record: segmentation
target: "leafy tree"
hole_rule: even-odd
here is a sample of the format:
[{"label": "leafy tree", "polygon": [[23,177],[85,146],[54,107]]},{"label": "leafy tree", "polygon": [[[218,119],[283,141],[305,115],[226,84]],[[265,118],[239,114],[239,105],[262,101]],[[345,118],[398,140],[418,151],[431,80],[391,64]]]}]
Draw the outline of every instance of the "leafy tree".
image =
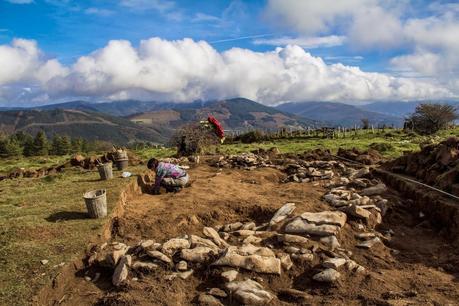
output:
[{"label": "leafy tree", "polygon": [[34,140],[33,147],[33,155],[40,156],[44,155],[48,155],[49,151],[49,147],[48,140],[44,131],[39,131],[36,135]]},{"label": "leafy tree", "polygon": [[51,153],[55,155],[65,155],[70,153],[71,151],[71,142],[68,136],[62,136],[55,134],[52,140],[51,147]]},{"label": "leafy tree", "polygon": [[71,141],[71,152],[74,153],[83,152],[83,139],[81,138],[73,138]]},{"label": "leafy tree", "polygon": [[11,137],[5,137],[1,139],[0,140],[0,155],[6,157],[18,156],[22,155],[23,150],[21,145],[17,138],[13,136],[9,136]]},{"label": "leafy tree", "polygon": [[458,116],[456,112],[456,108],[454,106],[446,104],[424,104],[420,104],[416,107],[415,111],[411,116],[406,119],[404,127],[411,129],[420,134],[428,135],[435,133],[440,130],[448,127],[454,120],[458,119]]},{"label": "leafy tree", "polygon": [[23,155],[27,157],[33,156],[35,153],[34,139],[33,138],[31,135],[29,135],[30,137],[24,139],[23,144]]}]

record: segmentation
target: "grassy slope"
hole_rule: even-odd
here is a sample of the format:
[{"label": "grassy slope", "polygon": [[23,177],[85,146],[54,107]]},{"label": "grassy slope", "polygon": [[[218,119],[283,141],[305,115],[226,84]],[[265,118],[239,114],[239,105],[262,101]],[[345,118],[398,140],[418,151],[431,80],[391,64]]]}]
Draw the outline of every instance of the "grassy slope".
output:
[{"label": "grassy slope", "polygon": [[[98,181],[98,173],[94,171],[83,171],[72,169],[56,176],[37,179],[25,179],[5,180],[0,183],[0,191],[2,195],[0,199],[0,305],[9,305],[13,300],[16,305],[24,305],[42,284],[48,283],[52,275],[59,272],[59,268],[52,267],[62,262],[69,263],[81,255],[91,238],[95,237],[99,232],[104,221],[85,218],[86,209],[82,196],[85,191],[102,188],[107,189],[109,211],[111,210],[118,199],[122,186],[126,185],[131,179],[116,178],[109,181]],[[42,258],[50,261],[47,265],[41,265]],[[130,171],[144,170],[136,168]]]},{"label": "grassy slope", "polygon": [[299,138],[283,139],[267,142],[248,144],[230,144],[221,146],[218,150],[222,153],[230,154],[250,151],[258,148],[262,148],[266,149],[275,146],[279,148],[282,153],[297,153],[318,148],[329,149],[334,153],[340,148],[351,148],[355,147],[359,149],[366,150],[373,143],[381,143],[390,144],[391,148],[384,152],[380,152],[387,157],[394,158],[403,154],[403,151],[415,151],[420,149],[419,144],[431,139],[437,141],[452,136],[459,136],[459,128],[443,131],[432,137],[415,136],[409,135],[400,130],[389,131],[387,129],[385,133],[379,133],[372,134],[368,132],[360,131],[357,136],[349,136],[345,138],[331,139],[326,139],[314,137],[306,138]]}]

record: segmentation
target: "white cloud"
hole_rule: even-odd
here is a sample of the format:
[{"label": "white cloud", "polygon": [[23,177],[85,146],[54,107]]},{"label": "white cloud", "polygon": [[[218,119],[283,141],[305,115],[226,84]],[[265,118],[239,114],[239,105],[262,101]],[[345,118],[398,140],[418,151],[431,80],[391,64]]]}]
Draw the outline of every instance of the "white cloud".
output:
[{"label": "white cloud", "polygon": [[[285,101],[325,100],[332,101],[357,101],[401,99],[419,99],[452,96],[452,92],[440,84],[406,78],[396,78],[380,73],[367,73],[357,67],[347,66],[339,63],[328,65],[319,57],[315,57],[300,47],[291,45],[268,52],[255,52],[247,49],[235,48],[220,53],[206,42],[188,39],[169,41],[158,38],[141,41],[138,48],[133,47],[130,42],[121,40],[110,41],[105,47],[78,59],[76,63],[70,67],[65,67],[55,60],[43,60],[35,42],[26,40],[15,40],[12,45],[4,45],[0,47],[0,66],[6,67],[0,71],[0,100],[15,97],[12,101],[41,101],[45,99],[57,100],[69,97],[82,97],[95,100],[127,98],[185,102],[200,99],[214,99],[240,96],[256,100],[269,105]],[[26,87],[34,88],[28,93],[22,89]]]},{"label": "white cloud", "polygon": [[110,16],[114,14],[114,12],[110,10],[101,8],[89,7],[91,8],[87,8],[84,12],[89,15],[96,15],[104,17]]},{"label": "white cloud", "polygon": [[138,10],[152,10],[150,9],[156,10],[160,12],[165,12],[170,10],[174,8],[175,6],[175,2],[171,1],[163,0],[121,0],[120,5],[133,9]]},{"label": "white cloud", "polygon": [[302,47],[308,49],[323,47],[330,47],[339,46],[343,44],[347,37],[343,36],[331,35],[330,36],[312,37],[302,37],[294,38],[290,37],[270,38],[271,39],[261,38],[256,39],[252,42],[256,45],[272,45],[276,46],[297,45]]},{"label": "white cloud", "polygon": [[34,2],[34,0],[5,0],[8,2],[15,4],[29,4]]},{"label": "white cloud", "polygon": [[315,35],[325,36],[336,35],[342,35],[347,37],[345,44],[352,50],[381,52],[389,50],[398,55],[387,62],[391,65],[388,69],[393,71],[394,75],[412,76],[435,79],[436,81],[448,86],[456,92],[459,88],[453,84],[459,84],[459,40],[457,39],[459,31],[459,5],[455,3],[447,3],[440,1],[434,1],[424,6],[418,6],[416,1],[410,0],[399,1],[393,0],[353,0],[345,1],[323,0],[319,1],[311,0],[268,0],[266,15],[271,18],[273,24],[295,31],[299,37]]},{"label": "white cloud", "polygon": [[211,15],[199,12],[195,14],[195,16],[190,20],[193,22],[221,22],[221,19],[218,17]]}]

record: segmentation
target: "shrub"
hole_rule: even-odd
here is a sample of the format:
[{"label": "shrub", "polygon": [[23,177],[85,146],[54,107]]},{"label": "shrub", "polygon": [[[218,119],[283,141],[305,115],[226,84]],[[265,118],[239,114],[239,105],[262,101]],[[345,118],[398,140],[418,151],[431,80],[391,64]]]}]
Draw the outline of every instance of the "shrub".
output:
[{"label": "shrub", "polygon": [[218,138],[213,131],[199,124],[195,123],[186,125],[176,132],[171,139],[171,144],[177,148],[177,156],[188,156],[202,153],[205,147],[212,145],[215,145],[220,143]]},{"label": "shrub", "polygon": [[409,117],[405,121],[404,125],[405,129],[411,129],[422,135],[429,135],[435,133],[440,130],[445,129],[453,122],[458,118],[455,107],[451,105],[445,104],[430,104],[427,103],[423,104],[419,104],[416,108],[414,113]]},{"label": "shrub", "polygon": [[265,136],[261,131],[255,130],[256,131],[251,131],[240,135],[239,138],[239,140],[243,143],[250,143],[259,142],[265,140]]}]

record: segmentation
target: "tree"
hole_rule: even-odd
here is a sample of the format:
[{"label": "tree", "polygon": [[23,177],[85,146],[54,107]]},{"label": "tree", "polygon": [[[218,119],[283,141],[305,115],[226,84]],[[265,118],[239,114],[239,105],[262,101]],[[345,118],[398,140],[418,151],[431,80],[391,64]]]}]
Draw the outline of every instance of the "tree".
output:
[{"label": "tree", "polygon": [[363,118],[361,119],[362,127],[365,130],[369,129],[370,125],[369,123],[369,119],[367,118]]},{"label": "tree", "polygon": [[49,146],[48,141],[46,135],[44,131],[39,131],[36,135],[34,140],[33,147],[33,155],[40,156],[44,155],[48,155],[49,151]]},{"label": "tree", "polygon": [[14,135],[13,136],[7,137],[3,137],[0,141],[0,156],[7,157],[19,156],[22,155],[22,151],[23,151],[22,147],[20,143]]},{"label": "tree", "polygon": [[81,138],[73,138],[71,141],[71,151],[72,153],[76,153],[83,152],[83,139]]},{"label": "tree", "polygon": [[35,152],[34,141],[33,137],[30,135],[28,136],[31,136],[25,139],[24,138],[23,147],[23,155],[27,157],[33,156]]},{"label": "tree", "polygon": [[70,139],[66,136],[61,136],[56,134],[53,138],[52,140],[51,149],[51,153],[54,155],[65,155],[70,153],[71,151],[71,143]]},{"label": "tree", "polygon": [[451,105],[445,104],[426,104],[420,104],[416,107],[415,111],[412,115],[405,119],[405,128],[409,128],[420,134],[427,135],[435,133],[440,130],[447,128],[451,124],[458,118],[455,107]]},{"label": "tree", "polygon": [[177,156],[188,156],[196,154],[200,154],[206,146],[215,145],[221,142],[213,131],[199,124],[194,124],[192,123],[184,126],[174,134],[171,140],[171,144],[177,147]]}]

